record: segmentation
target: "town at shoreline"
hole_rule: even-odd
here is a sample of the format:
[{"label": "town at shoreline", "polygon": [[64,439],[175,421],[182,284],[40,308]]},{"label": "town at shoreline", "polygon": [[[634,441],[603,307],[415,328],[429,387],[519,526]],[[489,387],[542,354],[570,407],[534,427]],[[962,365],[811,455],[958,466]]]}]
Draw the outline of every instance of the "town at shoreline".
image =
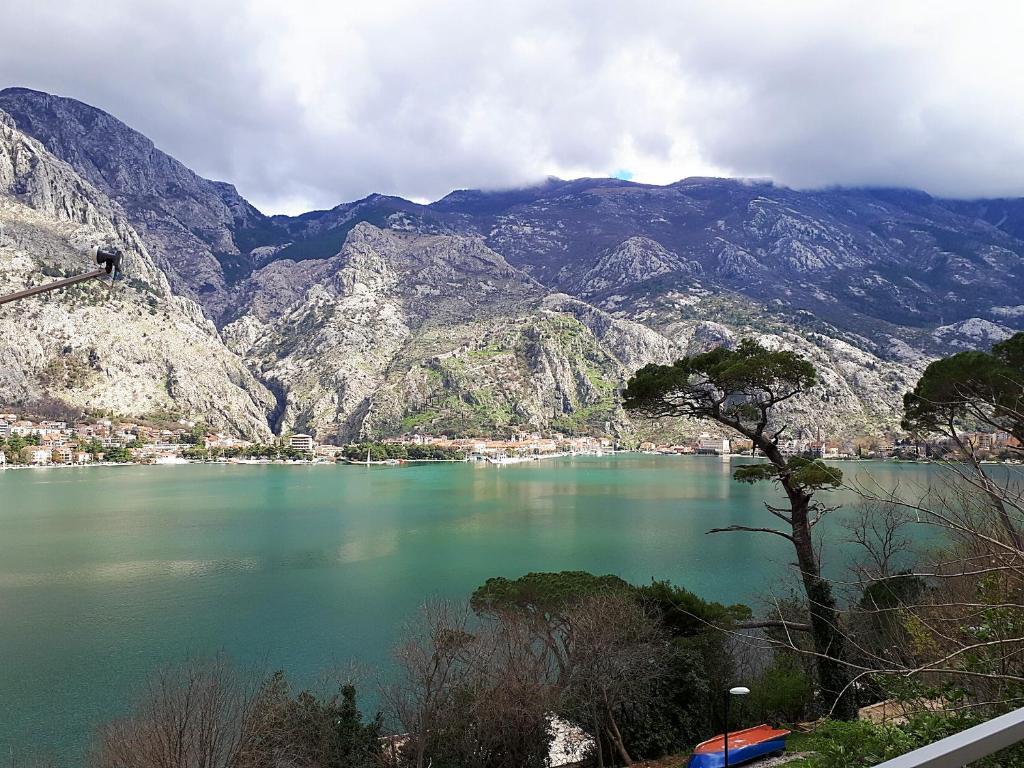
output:
[{"label": "town at shoreline", "polygon": [[[249,441],[212,430],[201,423],[185,420],[155,425],[107,418],[76,420],[45,418],[12,410],[0,413],[0,468],[30,468],[71,466],[168,465],[194,463],[246,464],[332,464],[393,465],[440,462],[476,462],[510,464],[577,455],[600,455],[624,451],[673,455],[753,456],[751,441],[707,432],[681,442],[627,441],[611,435],[568,435],[557,432],[513,430],[503,437],[484,436],[462,437],[417,432],[376,440],[363,440],[343,445],[319,443],[313,435],[292,432],[267,442]],[[941,459],[954,452],[948,441],[915,439],[909,434],[895,434],[842,441],[802,435],[779,443],[783,454],[831,460],[894,460],[913,461]],[[1007,433],[994,431],[969,434],[980,460],[1015,462],[1016,439]]]}]

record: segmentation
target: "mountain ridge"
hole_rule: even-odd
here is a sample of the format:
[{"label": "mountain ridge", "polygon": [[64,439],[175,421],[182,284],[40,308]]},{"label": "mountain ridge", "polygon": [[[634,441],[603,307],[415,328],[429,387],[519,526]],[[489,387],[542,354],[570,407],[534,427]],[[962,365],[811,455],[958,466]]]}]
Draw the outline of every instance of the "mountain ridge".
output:
[{"label": "mountain ridge", "polygon": [[180,410],[202,414],[209,425],[259,439],[269,435],[265,415],[273,400],[240,360],[220,345],[217,331],[196,303],[175,293],[120,207],[16,127],[13,120],[0,111],[0,271],[0,294],[53,277],[80,273],[87,264],[81,250],[95,243],[114,245],[124,251],[131,274],[112,291],[96,282],[74,286],[56,295],[34,296],[0,312],[0,398],[10,404],[54,394],[72,405],[135,416]]},{"label": "mountain ridge", "polygon": [[822,386],[795,415],[805,429],[843,435],[894,429],[902,397],[928,360],[953,350],[983,345],[1024,325],[1023,201],[949,201],[912,190],[874,188],[798,191],[759,181],[693,178],[661,186],[610,179],[549,180],[518,190],[457,190],[428,205],[380,194],[297,216],[264,216],[227,184],[203,179],[118,120],[85,104],[23,89],[0,90],[0,110],[88,181],[97,176],[166,275],[172,292],[198,302],[217,329],[217,354],[238,355],[256,381],[277,398],[266,416],[276,430],[302,429],[335,441],[415,430],[494,433],[518,427],[632,434],[639,428],[622,413],[616,394],[634,368],[749,335],[805,353],[821,369]]}]

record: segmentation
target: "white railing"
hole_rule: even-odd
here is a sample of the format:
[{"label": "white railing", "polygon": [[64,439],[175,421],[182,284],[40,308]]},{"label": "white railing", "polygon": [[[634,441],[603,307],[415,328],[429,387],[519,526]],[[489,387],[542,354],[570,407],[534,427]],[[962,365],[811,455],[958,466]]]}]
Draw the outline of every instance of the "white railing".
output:
[{"label": "white railing", "polygon": [[973,761],[989,756],[1002,749],[1024,740],[1024,707],[993,719],[881,764],[875,768],[962,768]]}]

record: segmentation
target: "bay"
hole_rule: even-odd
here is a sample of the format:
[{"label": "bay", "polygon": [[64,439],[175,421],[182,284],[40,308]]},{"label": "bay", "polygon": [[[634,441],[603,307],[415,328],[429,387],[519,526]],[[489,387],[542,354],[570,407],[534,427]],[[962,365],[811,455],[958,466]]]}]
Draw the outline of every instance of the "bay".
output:
[{"label": "bay", "polygon": [[[127,711],[140,682],[159,665],[223,651],[241,664],[283,670],[299,685],[313,684],[325,670],[355,662],[367,670],[387,670],[394,643],[421,603],[432,596],[463,599],[489,576],[519,576],[530,571],[574,569],[616,574],[635,582],[667,578],[709,599],[750,602],[793,581],[786,541],[765,534],[705,534],[711,526],[766,524],[763,501],[773,495],[769,487],[738,484],[730,478],[736,459],[621,454],[611,457],[580,457],[511,465],[431,464],[400,467],[215,465],[27,470],[0,472],[0,767],[9,757],[52,752],[65,764],[80,764],[97,723]],[[926,466],[846,462],[844,471],[911,494],[922,492],[936,475]],[[824,555],[839,574],[851,553],[833,543]]]}]

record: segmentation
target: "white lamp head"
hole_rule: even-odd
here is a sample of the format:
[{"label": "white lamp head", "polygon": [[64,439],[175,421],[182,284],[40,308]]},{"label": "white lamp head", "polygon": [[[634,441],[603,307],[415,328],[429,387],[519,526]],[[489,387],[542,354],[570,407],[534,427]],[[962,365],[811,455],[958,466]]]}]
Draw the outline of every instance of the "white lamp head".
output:
[{"label": "white lamp head", "polygon": [[746,695],[750,693],[749,688],[740,686],[741,687],[734,687],[729,690],[730,695]]}]

